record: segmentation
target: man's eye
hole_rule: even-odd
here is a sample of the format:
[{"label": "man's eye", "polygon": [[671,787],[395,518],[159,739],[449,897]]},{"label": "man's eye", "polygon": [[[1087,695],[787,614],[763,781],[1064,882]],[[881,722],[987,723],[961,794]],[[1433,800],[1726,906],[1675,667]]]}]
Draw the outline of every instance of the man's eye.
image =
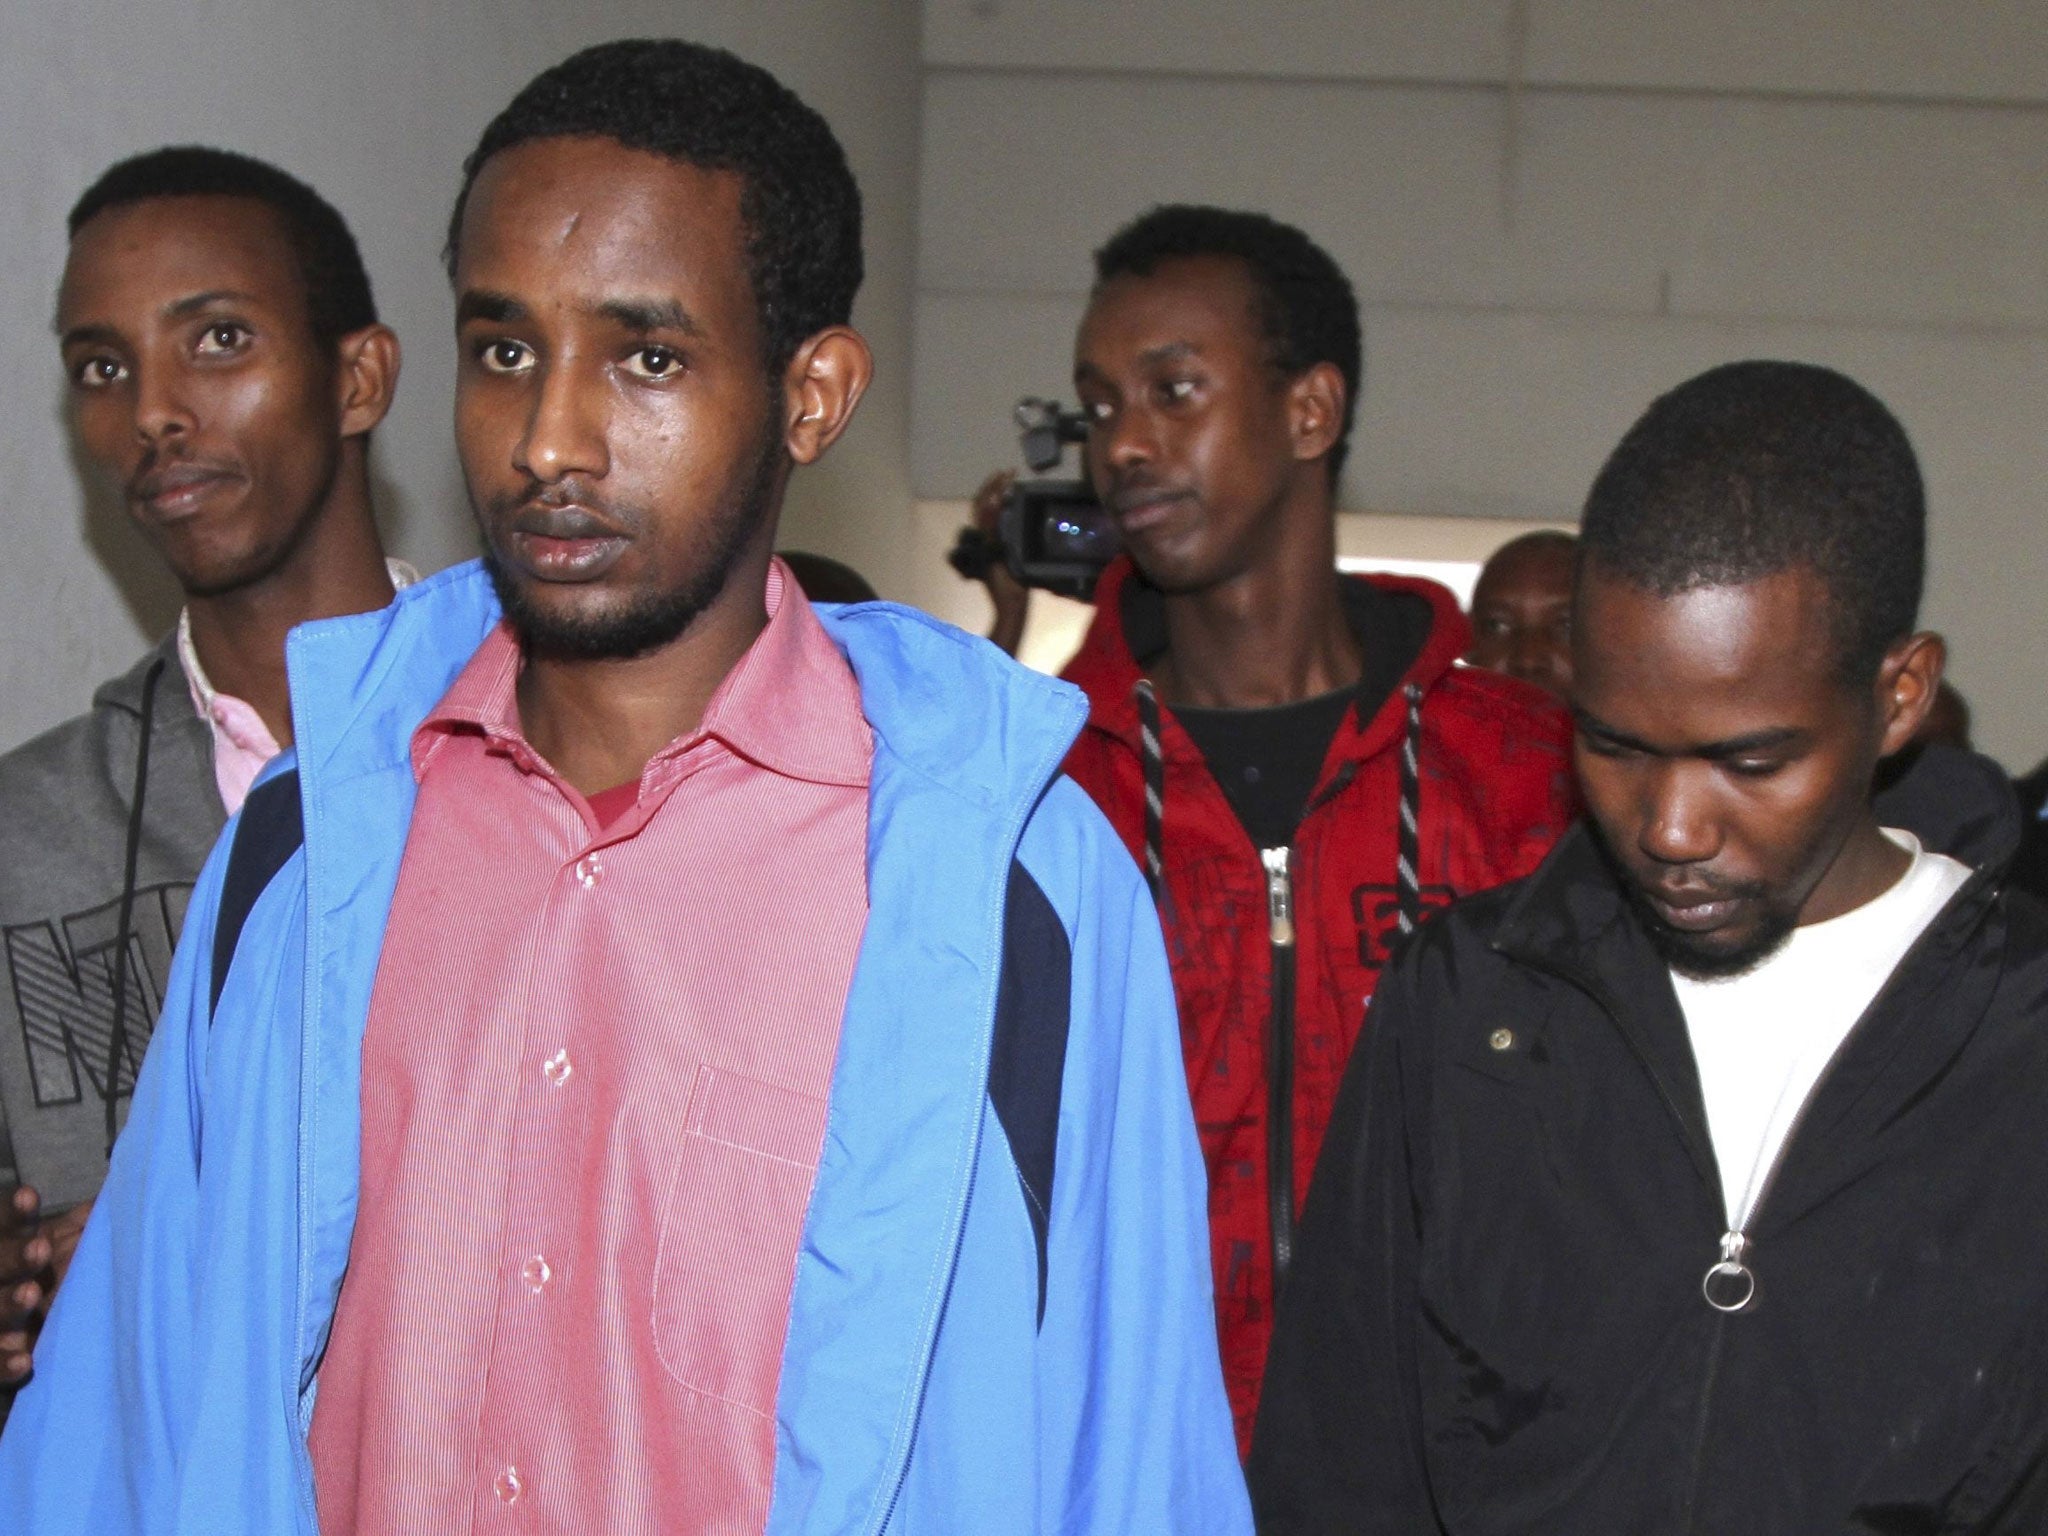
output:
[{"label": "man's eye", "polygon": [[1088,421],[1093,425],[1099,425],[1107,422],[1113,414],[1112,409],[1107,401],[1084,401],[1081,408]]},{"label": "man's eye", "polygon": [[88,389],[104,388],[119,382],[127,376],[127,366],[117,358],[104,354],[87,357],[72,367],[72,380],[77,387]]},{"label": "man's eye", "polygon": [[1738,776],[1748,778],[1765,778],[1778,771],[1783,765],[1780,761],[1773,759],[1757,759],[1737,758],[1729,761],[1726,765],[1730,771]]},{"label": "man's eye", "polygon": [[507,339],[498,339],[482,344],[477,353],[479,364],[488,372],[501,375],[522,372],[531,366],[532,353],[523,343]]},{"label": "man's eye", "polygon": [[251,333],[239,323],[222,321],[209,324],[199,338],[197,350],[201,355],[214,356],[230,355],[242,349]]},{"label": "man's eye", "polygon": [[1171,379],[1160,383],[1159,392],[1162,399],[1170,403],[1183,403],[1192,398],[1196,388],[1195,382],[1188,379]]},{"label": "man's eye", "polygon": [[664,379],[681,371],[683,362],[681,356],[673,350],[658,346],[649,346],[638,349],[627,358],[625,366],[629,372],[646,379]]}]

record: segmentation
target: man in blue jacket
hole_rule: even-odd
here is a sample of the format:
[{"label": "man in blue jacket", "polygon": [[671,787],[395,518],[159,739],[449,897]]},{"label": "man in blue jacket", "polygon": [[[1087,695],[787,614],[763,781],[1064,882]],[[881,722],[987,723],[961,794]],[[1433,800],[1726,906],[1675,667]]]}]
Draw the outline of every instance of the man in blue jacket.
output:
[{"label": "man in blue jacket", "polygon": [[786,477],[840,436],[870,376],[869,350],[847,321],[860,274],[858,192],[825,122],[761,70],[686,43],[620,42],[585,51],[538,78],[492,123],[468,165],[449,240],[459,322],[457,439],[488,557],[420,584],[386,612],[300,628],[288,646],[297,744],[267,772],[203,872],[127,1130],[0,1453],[5,1523],[42,1532],[434,1531],[510,1524],[547,1530],[843,1532],[1248,1531],[1211,1324],[1198,1160],[1158,926],[1136,867],[1059,765],[1086,712],[1079,695],[938,624],[880,605],[813,611],[770,553]]}]

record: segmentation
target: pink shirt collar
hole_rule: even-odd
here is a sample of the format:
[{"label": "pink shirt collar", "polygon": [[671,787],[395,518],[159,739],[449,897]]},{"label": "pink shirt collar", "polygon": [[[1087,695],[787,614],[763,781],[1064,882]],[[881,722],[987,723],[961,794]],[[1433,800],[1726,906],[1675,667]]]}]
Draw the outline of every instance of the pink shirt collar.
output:
[{"label": "pink shirt collar", "polygon": [[[715,739],[737,755],[788,778],[824,784],[866,787],[872,759],[872,735],[861,714],[858,683],[782,561],[771,562],[765,593],[768,624],[716,690],[697,729],[673,741],[649,759],[640,777],[643,791],[664,789],[681,770],[681,759],[705,739]],[[490,634],[440,703],[414,733],[412,757],[416,778],[422,775],[442,741],[455,729],[481,730],[530,770],[546,768],[525,739],[518,716],[515,688],[523,656],[509,626],[502,623]]]},{"label": "pink shirt collar", "polygon": [[[281,747],[254,707],[244,700],[215,690],[198,656],[191,637],[189,609],[181,609],[177,629],[177,652],[196,714],[208,723],[213,741],[216,782],[228,815],[237,814],[255,778]],[[388,558],[385,563],[395,590],[402,590],[418,581],[418,572],[406,562]]]}]

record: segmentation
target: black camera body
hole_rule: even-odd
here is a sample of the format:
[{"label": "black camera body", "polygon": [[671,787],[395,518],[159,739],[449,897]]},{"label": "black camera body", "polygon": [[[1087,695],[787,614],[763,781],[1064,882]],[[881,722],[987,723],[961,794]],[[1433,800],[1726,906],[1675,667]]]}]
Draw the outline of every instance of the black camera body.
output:
[{"label": "black camera body", "polygon": [[1098,577],[1120,550],[1119,536],[1085,480],[1042,479],[1016,482],[1006,497],[999,526],[1002,558],[1013,576],[1024,584],[1085,601],[1091,600]]},{"label": "black camera body", "polygon": [[[971,579],[980,579],[998,558],[1021,584],[1084,600],[1091,600],[1099,574],[1120,552],[1121,542],[1111,518],[1085,479],[1040,478],[1017,480],[1007,494],[993,540],[976,529],[966,529],[949,558],[957,570]],[[1040,474],[1058,467],[1067,445],[1085,441],[1088,421],[1082,413],[1065,411],[1054,402],[1027,396],[1015,409],[1026,466]]]}]

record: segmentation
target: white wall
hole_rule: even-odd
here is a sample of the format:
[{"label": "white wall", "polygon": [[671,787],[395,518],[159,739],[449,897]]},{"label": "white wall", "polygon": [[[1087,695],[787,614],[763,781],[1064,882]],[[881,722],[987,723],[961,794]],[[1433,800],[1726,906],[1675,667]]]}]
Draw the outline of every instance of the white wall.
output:
[{"label": "white wall", "polygon": [[2011,0],[1692,0],[1306,0],[1271,8],[1204,0],[927,0],[912,461],[921,497],[964,497],[985,470],[1016,460],[1007,409],[1020,393],[1065,393],[1091,250],[1125,220],[1158,201],[1195,200],[1264,208],[1305,227],[1345,264],[1367,305],[1367,384],[1344,505],[1390,512],[1570,519],[1605,453],[1654,394],[1716,361],[1759,355],[1815,359],[1854,373],[1894,406],[1920,448],[1932,495],[1933,566],[1926,620],[1952,636],[1955,676],[1976,704],[1979,742],[2018,768],[2048,753],[2039,596],[2048,586],[2048,173],[2048,7]]},{"label": "white wall", "polygon": [[906,567],[911,503],[906,448],[918,110],[918,13],[915,1],[588,0],[575,6],[536,0],[347,0],[333,4],[271,0],[74,0],[62,6],[18,0],[8,7],[0,65],[0,324],[8,364],[0,373],[0,484],[8,488],[6,559],[0,561],[0,747],[83,708],[94,684],[128,665],[175,612],[176,599],[117,507],[87,493],[72,459],[50,322],[70,202],[108,162],[166,142],[202,141],[263,155],[315,184],[351,220],[384,311],[407,352],[397,403],[376,447],[382,513],[395,550],[432,569],[470,553],[468,515],[450,441],[453,324],[438,255],[461,161],[487,121],[532,74],[582,45],[620,35],[682,35],[722,44],[768,66],[827,115],[844,141],[866,197],[868,276],[856,317],[876,347],[879,376],[849,435],[820,467],[797,477],[784,541],[852,559],[888,589]]}]

